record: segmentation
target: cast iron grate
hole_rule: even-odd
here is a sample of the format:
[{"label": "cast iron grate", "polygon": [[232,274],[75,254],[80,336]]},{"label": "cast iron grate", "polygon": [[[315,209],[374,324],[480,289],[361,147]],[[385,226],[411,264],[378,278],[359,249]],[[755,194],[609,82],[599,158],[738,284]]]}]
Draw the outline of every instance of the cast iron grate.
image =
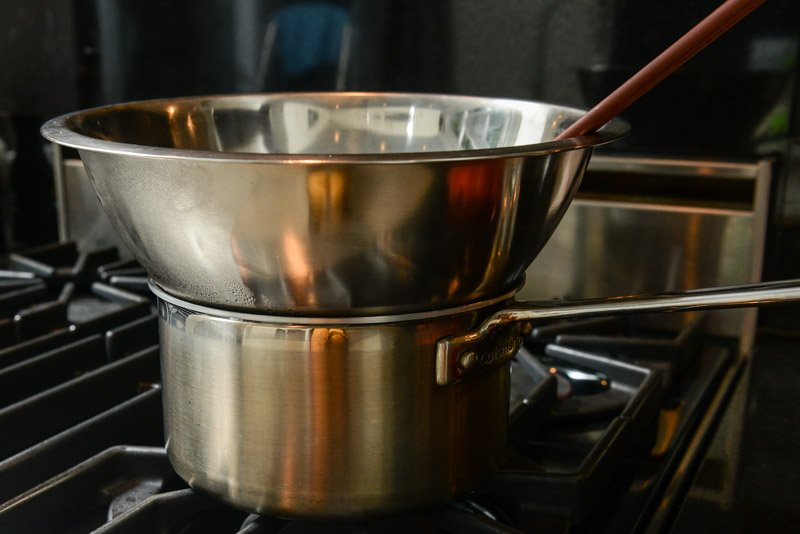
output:
[{"label": "cast iron grate", "polygon": [[[0,271],[0,433],[0,526],[0,530],[47,532],[403,532],[463,532],[576,531],[593,522],[612,488],[621,487],[615,496],[629,491],[619,473],[630,469],[629,457],[648,450],[666,399],[699,403],[726,358],[703,353],[695,371],[692,356],[700,346],[695,326],[676,336],[680,344],[655,335],[657,349],[635,353],[628,341],[600,342],[598,354],[563,346],[577,330],[592,337],[591,325],[561,324],[562,331],[552,336],[555,327],[540,328],[512,363],[512,396],[510,400],[510,450],[508,462],[494,478],[473,494],[442,509],[365,523],[314,523],[248,515],[191,490],[170,468],[163,446],[156,316],[144,271],[132,260],[120,258],[114,249],[81,252],[69,242],[10,256],[7,269]],[[681,360],[678,366],[641,365],[666,360]],[[692,373],[704,376],[699,389]],[[599,331],[608,333],[610,323],[602,323]],[[667,389],[663,382],[679,382]]]}]

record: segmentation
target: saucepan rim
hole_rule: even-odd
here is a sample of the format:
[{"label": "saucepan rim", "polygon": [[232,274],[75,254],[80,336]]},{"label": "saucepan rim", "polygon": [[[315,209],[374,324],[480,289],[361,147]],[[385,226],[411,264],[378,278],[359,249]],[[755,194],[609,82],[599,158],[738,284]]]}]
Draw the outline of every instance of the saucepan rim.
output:
[{"label": "saucepan rim", "polygon": [[521,281],[502,294],[475,302],[437,309],[423,311],[362,316],[326,316],[282,315],[263,312],[244,312],[212,307],[192,302],[173,296],[149,278],[148,285],[151,292],[161,300],[186,310],[219,319],[271,325],[290,325],[307,327],[320,326],[377,326],[386,324],[430,321],[485,309],[501,303],[509,306],[514,295],[522,285]]}]

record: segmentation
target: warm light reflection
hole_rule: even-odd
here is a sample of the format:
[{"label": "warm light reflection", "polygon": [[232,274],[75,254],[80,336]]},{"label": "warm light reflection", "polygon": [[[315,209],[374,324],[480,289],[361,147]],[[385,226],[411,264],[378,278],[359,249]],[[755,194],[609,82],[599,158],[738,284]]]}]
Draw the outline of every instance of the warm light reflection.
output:
[{"label": "warm light reflection", "polygon": [[658,430],[654,445],[651,450],[651,456],[656,457],[664,455],[668,450],[678,426],[681,413],[681,408],[680,406],[670,410],[663,409],[659,414]]},{"label": "warm light reflection", "polygon": [[344,221],[346,212],[347,182],[346,176],[341,170],[321,170],[310,172],[307,181],[307,186],[309,205],[310,228],[316,233],[338,231]]},{"label": "warm light reflection", "polygon": [[300,281],[305,280],[310,276],[312,271],[309,264],[307,256],[300,239],[292,233],[288,231],[283,235],[283,249],[285,261],[285,268],[288,274],[291,279]]},{"label": "warm light reflection", "polygon": [[452,296],[456,294],[460,285],[460,280],[457,276],[450,281],[448,288],[448,296],[452,297]]},{"label": "warm light reflection", "polygon": [[[698,273],[703,269],[699,262],[702,255],[704,243],[701,237],[702,233],[702,218],[695,214],[689,217],[687,224],[684,253],[685,253],[685,266],[683,270],[683,276],[682,287],[689,289],[693,289],[699,287]],[[682,324],[687,325],[692,319],[695,314],[683,314]]]},{"label": "warm light reflection", "polygon": [[703,166],[699,166],[696,170],[697,174],[702,175],[714,175],[715,173],[714,169],[710,167]]},{"label": "warm light reflection", "polygon": [[282,264],[288,283],[288,288],[294,302],[304,306],[312,306],[317,304],[317,296],[314,290],[315,280],[313,268],[308,253],[301,239],[288,229],[284,234],[282,245],[283,259]]},{"label": "warm light reflection", "polygon": [[692,214],[689,218],[685,238],[685,246],[686,254],[684,274],[683,287],[691,289],[698,287],[697,274],[700,268],[699,262],[700,252],[703,243],[700,237],[702,220],[700,216]]},{"label": "warm light reflection", "polygon": [[337,481],[329,478],[338,471],[334,466],[346,463],[352,446],[348,441],[349,436],[342,430],[348,428],[348,379],[348,341],[346,332],[341,329],[315,328],[311,334],[310,345],[310,378],[309,389],[305,393],[310,399],[311,406],[308,415],[312,418],[314,433],[311,437],[312,445],[306,458],[309,475],[309,492],[323,494],[327,489],[335,486]]}]

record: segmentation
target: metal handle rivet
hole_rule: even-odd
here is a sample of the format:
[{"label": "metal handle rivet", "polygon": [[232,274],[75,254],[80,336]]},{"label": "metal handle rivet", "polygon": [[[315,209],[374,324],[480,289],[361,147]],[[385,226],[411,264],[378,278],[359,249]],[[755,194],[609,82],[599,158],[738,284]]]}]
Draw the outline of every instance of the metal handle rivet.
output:
[{"label": "metal handle rivet", "polygon": [[475,353],[471,351],[467,351],[462,354],[459,359],[459,365],[463,370],[468,370],[476,365],[477,361],[477,357]]}]

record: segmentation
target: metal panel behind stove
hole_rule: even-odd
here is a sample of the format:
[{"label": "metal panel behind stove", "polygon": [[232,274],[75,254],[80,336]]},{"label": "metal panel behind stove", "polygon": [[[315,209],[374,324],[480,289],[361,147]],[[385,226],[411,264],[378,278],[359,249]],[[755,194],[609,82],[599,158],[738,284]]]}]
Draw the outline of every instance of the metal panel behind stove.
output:
[{"label": "metal panel behind stove", "polygon": [[[768,199],[772,165],[766,160],[752,163],[594,156],[577,198],[572,204],[553,236],[527,272],[527,281],[517,298],[529,300],[560,298],[585,298],[730,285],[761,281]],[[711,334],[741,337],[740,350],[747,352],[752,346],[757,311],[753,309],[720,311],[709,314],[707,329]]]},{"label": "metal panel behind stove", "polygon": [[84,167],[80,159],[65,157],[60,146],[53,144],[54,154],[54,175],[58,220],[59,240],[63,242],[73,241],[82,249],[89,250],[100,247],[115,246],[125,258],[131,256],[113,228],[94,191]]}]

